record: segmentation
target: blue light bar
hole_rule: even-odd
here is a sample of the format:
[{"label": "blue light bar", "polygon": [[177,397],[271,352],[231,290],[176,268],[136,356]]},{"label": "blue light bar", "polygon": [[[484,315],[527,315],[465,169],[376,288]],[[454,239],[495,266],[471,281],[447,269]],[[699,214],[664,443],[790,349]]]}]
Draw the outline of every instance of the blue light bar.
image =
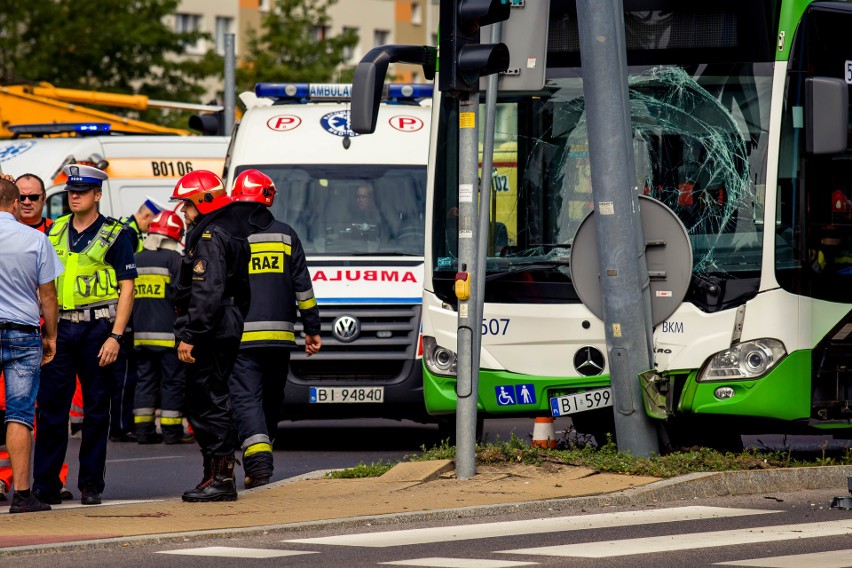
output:
[{"label": "blue light bar", "polygon": [[[346,101],[351,100],[352,85],[335,83],[310,84],[304,83],[258,83],[255,87],[255,94],[259,97],[264,97],[282,100],[288,99],[293,101],[300,100],[320,101],[325,100]],[[404,99],[418,99],[431,97],[433,93],[433,84],[389,84],[387,88],[386,98],[399,100]]]},{"label": "blue light bar", "polygon": [[43,124],[27,124],[13,125],[8,127],[11,132],[15,135],[44,135],[70,133],[75,132],[81,135],[89,135],[105,133],[109,133],[112,126],[108,123],[45,123]]},{"label": "blue light bar", "polygon": [[429,98],[433,96],[433,84],[388,84],[388,98],[397,99],[414,99]]}]

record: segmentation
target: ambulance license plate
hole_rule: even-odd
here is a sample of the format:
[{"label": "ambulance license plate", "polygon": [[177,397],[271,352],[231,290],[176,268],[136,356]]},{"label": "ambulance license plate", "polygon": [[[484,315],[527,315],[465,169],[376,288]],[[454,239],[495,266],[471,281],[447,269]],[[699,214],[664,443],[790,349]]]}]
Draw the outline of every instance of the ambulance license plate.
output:
[{"label": "ambulance license plate", "polygon": [[608,387],[604,388],[550,398],[550,402],[552,416],[563,416],[594,409],[613,406],[612,389]]},{"label": "ambulance license plate", "polygon": [[310,403],[384,403],[384,387],[310,387]]}]

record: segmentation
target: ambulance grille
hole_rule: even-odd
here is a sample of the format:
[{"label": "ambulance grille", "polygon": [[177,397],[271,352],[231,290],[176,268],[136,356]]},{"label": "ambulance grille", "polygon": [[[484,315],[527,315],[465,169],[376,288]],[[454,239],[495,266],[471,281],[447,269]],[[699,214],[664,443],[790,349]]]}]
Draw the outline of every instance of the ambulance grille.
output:
[{"label": "ambulance grille", "polygon": [[[386,381],[395,379],[409,369],[409,363],[415,359],[419,336],[421,305],[359,305],[320,305],[322,346],[321,357],[305,358],[300,350],[294,353],[291,362],[291,375],[306,380],[333,380],[350,381],[354,379],[363,380]],[[360,322],[360,333],[357,338],[349,342],[338,341],[332,333],[333,324],[338,317],[349,315]],[[297,343],[303,344],[301,323],[296,323]]]}]

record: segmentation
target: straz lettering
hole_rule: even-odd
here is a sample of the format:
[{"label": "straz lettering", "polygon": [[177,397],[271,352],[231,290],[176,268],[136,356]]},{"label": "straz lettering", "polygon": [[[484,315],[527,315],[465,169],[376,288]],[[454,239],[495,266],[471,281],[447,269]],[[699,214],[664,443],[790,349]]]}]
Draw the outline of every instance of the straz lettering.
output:
[{"label": "straz lettering", "polygon": [[135,298],[165,298],[165,287],[159,283],[135,283]]},{"label": "straz lettering", "polygon": [[314,273],[312,280],[313,282],[322,281],[332,282],[341,281],[364,281],[387,282],[408,282],[417,283],[417,280],[413,272],[409,271],[404,272],[393,270],[345,270],[327,271],[319,270]]},{"label": "straz lettering", "polygon": [[251,256],[249,270],[250,274],[265,273],[282,273],[284,270],[284,253],[266,252],[264,253],[253,253]]}]

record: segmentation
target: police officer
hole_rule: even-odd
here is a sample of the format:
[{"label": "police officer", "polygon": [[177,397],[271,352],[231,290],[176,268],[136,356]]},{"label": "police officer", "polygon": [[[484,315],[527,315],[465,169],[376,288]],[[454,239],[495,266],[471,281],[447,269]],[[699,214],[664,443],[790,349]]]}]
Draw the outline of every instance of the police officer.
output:
[{"label": "police officer", "polygon": [[182,177],[175,188],[171,199],[183,201],[183,214],[189,228],[175,299],[178,316],[175,325],[179,359],[186,364],[187,399],[186,412],[203,454],[204,476],[200,484],[183,494],[183,500],[193,502],[237,500],[237,494],[233,471],[235,462],[234,453],[237,447],[236,434],[230,412],[228,381],[237,353],[250,300],[248,277],[249,247],[247,238],[251,231],[247,219],[232,202],[218,176],[206,170],[196,170]]},{"label": "police officer", "polygon": [[[177,357],[174,334],[175,312],[173,292],[180,273],[181,255],[177,250],[184,231],[184,223],[178,214],[171,211],[163,211],[153,218],[144,241],[144,250],[136,254],[138,277],[135,283],[135,296],[133,315],[136,327],[133,341],[138,368],[139,381],[135,392],[134,421],[138,444],[177,444],[193,440],[184,436],[182,419],[185,400],[184,367]],[[156,432],[155,413],[157,408],[161,409],[161,435]]]},{"label": "police officer", "polygon": [[68,443],[68,417],[75,386],[75,375],[79,376],[83,393],[84,411],[78,480],[82,505],[100,504],[103,490],[109,420],[110,397],[113,384],[113,366],[132,310],[136,272],[132,241],[120,222],[97,213],[102,194],[101,185],[108,175],[93,167],[75,164],[66,166],[68,201],[72,214],[60,217],[49,230],[48,237],[66,269],[56,282],[60,310],[57,343],[57,354],[52,362],[44,366],[38,395],[37,428],[34,468],[34,489],[46,503],[59,503],[61,486],[59,475]]},{"label": "police officer", "polygon": [[249,238],[251,250],[249,269],[252,303],[246,320],[239,353],[230,380],[232,409],[244,459],[245,488],[269,484],[273,471],[272,441],[280,419],[291,350],[296,348],[294,331],[298,307],[305,333],[305,350],[307,357],[315,354],[321,347],[321,322],[301,241],[293,228],[275,219],[268,209],[274,202],[276,191],[272,180],[260,171],[251,169],[237,175],[231,194],[233,200],[239,202],[258,203],[264,206],[249,217],[254,231]]},{"label": "police officer", "polygon": [[[125,340],[122,344],[115,366],[115,382],[112,398],[111,409],[110,440],[116,442],[132,442],[137,441],[134,431],[134,407],[135,393],[138,381],[138,365],[135,358],[134,343],[133,323],[132,318],[125,331]],[[138,253],[143,250],[143,240],[154,217],[165,209],[148,196],[134,215],[120,219],[134,239],[134,252]]]}]

